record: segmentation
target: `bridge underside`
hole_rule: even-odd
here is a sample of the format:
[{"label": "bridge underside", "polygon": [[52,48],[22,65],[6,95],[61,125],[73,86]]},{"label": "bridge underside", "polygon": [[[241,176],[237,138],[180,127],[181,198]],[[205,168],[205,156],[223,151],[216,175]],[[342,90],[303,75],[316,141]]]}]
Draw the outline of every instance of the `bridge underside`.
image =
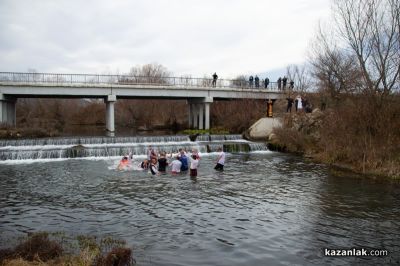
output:
[{"label": "bridge underside", "polygon": [[5,124],[15,126],[16,122],[16,102],[18,98],[75,98],[104,99],[106,107],[106,129],[112,137],[115,131],[114,112],[115,104],[118,99],[144,99],[186,100],[188,107],[188,123],[190,128],[201,129],[210,129],[210,105],[215,101],[225,100],[256,99],[261,100],[276,99],[281,97],[281,93],[272,91],[268,91],[257,89],[250,89],[202,88],[169,87],[151,86],[128,86],[108,87],[98,86],[94,87],[82,86],[64,86],[20,85],[0,84],[0,124]]}]

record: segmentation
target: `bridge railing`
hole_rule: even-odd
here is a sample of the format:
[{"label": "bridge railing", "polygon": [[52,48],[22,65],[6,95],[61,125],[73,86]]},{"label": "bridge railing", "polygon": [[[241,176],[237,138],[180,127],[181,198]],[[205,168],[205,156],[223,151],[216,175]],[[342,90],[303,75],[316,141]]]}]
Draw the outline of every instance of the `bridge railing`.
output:
[{"label": "bridge railing", "polygon": [[104,85],[145,85],[164,86],[187,87],[205,87],[228,88],[239,88],[248,89],[252,88],[273,91],[279,91],[277,82],[270,82],[266,88],[264,80],[260,80],[259,85],[254,83],[250,84],[249,81],[243,80],[219,79],[217,80],[215,86],[213,83],[213,79],[185,77],[159,77],[143,76],[121,75],[108,75],[86,74],[68,74],[46,73],[32,73],[10,72],[0,72],[0,82],[12,83],[41,84],[55,84],[59,85],[78,84],[84,84],[91,85],[95,84]]}]

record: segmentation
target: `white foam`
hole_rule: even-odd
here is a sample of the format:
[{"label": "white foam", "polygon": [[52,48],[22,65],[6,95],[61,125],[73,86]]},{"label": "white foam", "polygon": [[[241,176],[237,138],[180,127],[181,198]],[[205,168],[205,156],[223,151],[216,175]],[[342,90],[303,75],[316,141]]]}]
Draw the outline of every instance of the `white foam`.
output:
[{"label": "white foam", "polygon": [[264,154],[275,153],[273,151],[267,150],[260,150],[256,151],[251,151],[248,153],[255,153]]}]

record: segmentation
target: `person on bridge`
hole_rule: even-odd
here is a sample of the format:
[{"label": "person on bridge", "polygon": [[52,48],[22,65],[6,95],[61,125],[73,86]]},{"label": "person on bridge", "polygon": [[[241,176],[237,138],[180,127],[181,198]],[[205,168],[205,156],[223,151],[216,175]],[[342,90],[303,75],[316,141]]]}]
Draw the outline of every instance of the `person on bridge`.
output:
[{"label": "person on bridge", "polygon": [[268,77],[265,78],[265,84],[264,82],[265,88],[268,88],[269,82],[270,82]]},{"label": "person on bridge", "polygon": [[253,86],[253,76],[250,76],[249,79],[249,87],[252,88]]},{"label": "person on bridge", "polygon": [[287,83],[287,79],[285,75],[283,79],[282,80],[283,85],[282,83],[283,86],[283,90],[287,89],[286,88]]},{"label": "person on bridge", "polygon": [[216,72],[211,76],[213,77],[212,86],[212,87],[216,87],[217,80],[218,78],[218,74],[217,76]]},{"label": "person on bridge", "polygon": [[292,79],[289,84],[289,88],[293,90],[294,88],[294,82]]},{"label": "person on bridge", "polygon": [[255,79],[255,87],[258,88],[259,86],[259,78],[256,74]]},{"label": "person on bridge", "polygon": [[282,90],[281,89],[282,80],[280,76],[277,81],[278,86],[278,90]]}]

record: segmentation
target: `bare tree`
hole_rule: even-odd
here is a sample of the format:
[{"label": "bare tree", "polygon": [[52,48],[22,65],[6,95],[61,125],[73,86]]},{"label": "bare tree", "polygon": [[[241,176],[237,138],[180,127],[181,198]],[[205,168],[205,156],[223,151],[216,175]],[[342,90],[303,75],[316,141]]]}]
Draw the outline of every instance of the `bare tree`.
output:
[{"label": "bare tree", "polygon": [[248,79],[249,78],[244,75],[239,75],[235,77],[231,82],[231,86],[236,87],[242,88],[247,87],[248,87],[247,81]]},{"label": "bare tree", "polygon": [[371,93],[379,93],[383,95],[387,95],[397,87],[400,73],[399,59],[399,16],[400,0],[334,0],[334,10],[337,26],[337,31],[351,51],[353,52],[357,59],[365,85],[365,89]]},{"label": "bare tree", "polygon": [[163,84],[167,84],[169,82],[167,78],[171,76],[171,73],[167,70],[168,69],[160,64],[154,63],[153,63],[152,64],[148,64],[141,66],[132,67],[129,73],[129,79],[133,78],[132,82],[133,81],[137,83]]},{"label": "bare tree", "polygon": [[307,91],[311,86],[311,81],[310,74],[306,65],[300,65],[302,66],[296,65],[288,65],[286,69],[286,75],[289,81],[289,82],[293,81],[295,86],[295,90],[303,93]]},{"label": "bare tree", "polygon": [[332,99],[339,100],[342,93],[350,94],[348,93],[360,92],[362,85],[360,81],[362,79],[358,64],[355,55],[338,46],[332,36],[323,31],[320,25],[319,31],[317,32],[315,40],[312,47],[312,52],[310,56],[311,74],[315,82],[321,93],[325,94],[326,92]]}]

